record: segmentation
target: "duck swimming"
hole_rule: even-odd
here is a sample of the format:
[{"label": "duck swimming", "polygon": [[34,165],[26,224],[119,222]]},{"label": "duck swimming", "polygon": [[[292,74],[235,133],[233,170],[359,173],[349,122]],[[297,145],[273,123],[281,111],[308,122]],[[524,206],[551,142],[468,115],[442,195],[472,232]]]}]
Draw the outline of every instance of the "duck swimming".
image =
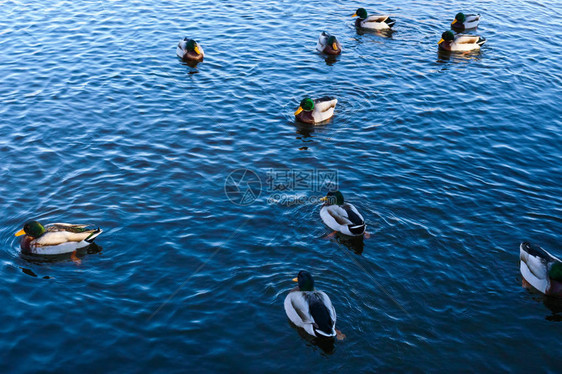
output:
[{"label": "duck swimming", "polygon": [[393,27],[396,21],[392,19],[387,15],[374,15],[368,16],[367,11],[363,8],[358,8],[352,17],[359,17],[355,22],[355,26],[358,28],[370,29],[375,30],[384,30]]},{"label": "duck swimming", "polygon": [[185,38],[179,42],[176,50],[177,56],[181,58],[185,61],[195,62],[199,62],[203,61],[204,55],[203,49],[198,42],[192,39]]},{"label": "duck swimming", "polygon": [[294,114],[297,121],[309,124],[315,124],[323,122],[329,119],[333,116],[337,100],[336,98],[326,96],[315,100],[308,98],[304,98],[301,102],[299,107]]},{"label": "duck swimming", "polygon": [[482,45],[486,42],[486,39],[480,36],[475,35],[459,34],[455,35],[452,31],[445,31],[442,35],[441,39],[438,43],[439,49],[443,51],[456,52],[465,52],[479,50]]},{"label": "duck swimming", "polygon": [[540,247],[524,241],[520,246],[520,271],[525,282],[537,290],[546,295],[562,297],[562,261]]},{"label": "duck swimming", "polygon": [[24,224],[23,228],[14,235],[19,236],[25,235],[21,242],[21,249],[23,254],[54,255],[72,253],[78,249],[86,247],[93,243],[96,237],[104,231],[99,228],[95,229],[89,229],[87,225],[81,225],[61,223],[54,223],[43,226],[37,221],[29,221]]},{"label": "duck swimming", "polygon": [[324,201],[325,202],[320,211],[320,215],[324,223],[333,230],[349,236],[361,236],[365,234],[366,226],[363,217],[353,205],[344,202],[343,194],[339,191],[330,191],[327,196],[319,200]]},{"label": "duck swimming", "polygon": [[455,18],[451,24],[451,29],[457,32],[462,32],[466,30],[473,29],[477,28],[480,20],[480,14],[465,14],[461,12],[456,14]]},{"label": "duck swimming", "polygon": [[329,55],[338,55],[342,53],[341,45],[336,37],[326,32],[322,32],[319,38],[316,49],[320,52]]},{"label": "duck swimming", "polygon": [[314,281],[311,274],[306,271],[300,271],[297,277],[292,280],[298,282],[298,286],[291,290],[285,299],[284,304],[285,312],[292,323],[303,329],[311,336],[322,338],[334,338],[338,334],[335,328],[336,318],[336,312],[327,294],[322,291],[318,291],[314,289]]}]

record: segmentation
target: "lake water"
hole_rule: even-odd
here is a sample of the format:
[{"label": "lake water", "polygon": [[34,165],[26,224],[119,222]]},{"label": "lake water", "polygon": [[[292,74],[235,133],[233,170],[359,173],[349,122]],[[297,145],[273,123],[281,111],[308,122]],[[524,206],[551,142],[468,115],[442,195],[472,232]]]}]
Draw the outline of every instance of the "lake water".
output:
[{"label": "lake water", "polygon": [[[0,118],[0,205],[1,211],[0,372],[139,372],[212,372],[431,371],[498,370],[526,372],[536,369],[558,372],[562,306],[522,288],[518,265],[519,242],[529,239],[555,254],[562,254],[561,112],[562,54],[561,2],[549,0],[523,2],[471,1],[460,5],[446,1],[376,3],[307,1],[240,2],[64,1],[4,2],[1,9]],[[337,326],[348,337],[331,347],[319,346],[300,336],[284,314],[283,301],[300,269],[310,270],[318,288],[328,292],[339,316]],[[93,223],[105,229],[94,252],[82,255],[80,266],[66,257],[50,261],[22,258],[15,234],[29,218],[49,222]],[[317,198],[336,185],[363,214],[372,237],[359,244],[325,236],[330,230],[321,223]],[[438,55],[437,42],[459,10],[483,14],[477,33],[489,39],[480,53],[463,56]],[[314,127],[295,124],[293,114],[304,95],[338,97],[336,115],[329,123]],[[397,22],[392,35],[357,34],[351,16],[357,7],[393,14]],[[184,36],[197,38],[205,50],[205,61],[193,69],[175,57],[176,44]],[[335,62],[315,53],[316,39],[323,29],[337,35],[345,51]],[[239,180],[247,195],[237,193],[232,184]]]}]

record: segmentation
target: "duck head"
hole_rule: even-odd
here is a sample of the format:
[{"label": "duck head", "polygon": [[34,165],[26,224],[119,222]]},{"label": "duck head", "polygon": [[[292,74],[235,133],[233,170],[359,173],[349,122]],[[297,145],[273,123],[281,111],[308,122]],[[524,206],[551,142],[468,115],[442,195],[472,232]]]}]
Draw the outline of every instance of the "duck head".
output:
[{"label": "duck head", "polygon": [[296,116],[302,112],[303,110],[306,111],[312,111],[314,108],[314,101],[310,98],[307,97],[302,100],[299,107],[295,113],[294,112],[295,116]]},{"label": "duck head", "polygon": [[298,286],[300,291],[313,291],[314,289],[314,281],[311,274],[309,272],[305,271],[300,271],[297,277],[291,280],[298,283]]},{"label": "duck head", "polygon": [[45,228],[37,221],[29,221],[24,224],[24,225],[23,229],[22,229],[16,233],[15,232],[15,236],[27,235],[33,238],[37,238],[45,233]]},{"label": "duck head", "polygon": [[448,41],[452,41],[456,38],[455,37],[453,32],[449,30],[450,31],[445,31],[442,35],[440,41],[438,42],[438,46],[439,45],[445,41],[450,42]]},{"label": "duck head", "polygon": [[368,15],[367,11],[363,8],[358,8],[355,13],[354,13],[352,17],[356,17],[356,16],[360,18],[361,19],[365,19],[369,16]]},{"label": "duck head", "polygon": [[327,40],[327,45],[332,47],[331,48],[335,51],[339,50],[337,40],[335,36],[331,35]]},{"label": "duck head", "polygon": [[458,22],[461,24],[465,22],[466,18],[465,14],[461,12],[460,12],[456,14],[455,18],[451,24],[452,25],[453,25]]},{"label": "duck head", "polygon": [[186,44],[185,48],[187,52],[194,52],[198,55],[202,54],[201,53],[198,42],[192,39],[186,40],[187,39],[183,39],[187,41]]},{"label": "duck head", "polygon": [[326,201],[327,205],[343,205],[344,203],[344,199],[343,194],[339,191],[330,191],[326,196],[326,197],[320,199],[320,201]]}]

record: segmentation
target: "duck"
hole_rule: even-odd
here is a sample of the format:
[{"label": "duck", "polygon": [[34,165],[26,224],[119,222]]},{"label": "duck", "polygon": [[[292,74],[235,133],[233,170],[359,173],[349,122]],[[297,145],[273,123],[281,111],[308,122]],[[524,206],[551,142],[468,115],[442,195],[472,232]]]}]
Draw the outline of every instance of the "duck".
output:
[{"label": "duck", "polygon": [[520,245],[520,271],[524,281],[524,285],[528,284],[540,292],[546,295],[558,297],[562,297],[562,261],[539,246],[523,241]]},{"label": "duck", "polygon": [[201,62],[204,58],[204,54],[203,49],[197,41],[193,39],[189,39],[186,37],[181,40],[178,44],[176,52],[178,57],[182,58],[184,61],[197,62]]},{"label": "duck", "polygon": [[304,98],[300,103],[299,107],[294,114],[297,121],[309,124],[317,124],[329,120],[333,115],[337,102],[337,98],[326,96],[315,100],[308,97]]},{"label": "duck", "polygon": [[329,55],[338,55],[342,53],[341,45],[336,37],[326,32],[322,32],[319,37],[316,49],[320,52]]},{"label": "duck", "polygon": [[479,50],[486,41],[487,40],[483,37],[476,35],[459,34],[455,35],[452,31],[445,31],[442,35],[441,39],[438,43],[439,49],[443,51],[456,52],[465,52]]},{"label": "duck", "polygon": [[89,228],[89,225],[60,223],[56,223],[48,224],[44,226],[37,221],[29,221],[24,224],[22,229],[15,234],[16,237],[25,235],[22,239],[20,244],[22,253],[26,254],[49,255],[56,255],[69,253],[73,253],[78,249],[86,247],[92,244],[97,236],[98,236],[104,231],[100,228],[94,229]]},{"label": "duck", "polygon": [[392,19],[387,15],[374,15],[368,16],[367,11],[363,8],[358,8],[352,17],[359,17],[355,22],[355,26],[358,28],[377,30],[382,30],[389,29],[393,27],[396,21]]},{"label": "duck", "polygon": [[366,226],[365,222],[362,216],[353,205],[345,202],[343,195],[340,191],[330,191],[326,196],[319,200],[325,202],[320,211],[320,215],[323,222],[334,231],[350,236],[361,236],[365,234]]},{"label": "duck", "polygon": [[309,272],[302,270],[293,281],[298,282],[298,286],[294,288],[289,292],[284,301],[284,307],[286,314],[291,322],[298,327],[302,328],[308,334],[314,337],[332,339],[337,336],[337,332],[335,328],[336,320],[336,312],[328,295],[324,291],[315,290],[313,277]]},{"label": "duck", "polygon": [[451,24],[451,29],[457,32],[462,32],[466,30],[473,29],[477,28],[480,20],[480,14],[466,14],[458,12],[455,17]]}]

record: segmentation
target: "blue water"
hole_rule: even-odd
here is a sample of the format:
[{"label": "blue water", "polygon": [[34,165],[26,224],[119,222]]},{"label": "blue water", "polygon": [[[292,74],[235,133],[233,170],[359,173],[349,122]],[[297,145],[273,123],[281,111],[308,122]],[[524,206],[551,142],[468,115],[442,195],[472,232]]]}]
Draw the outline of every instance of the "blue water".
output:
[{"label": "blue water", "polygon": [[[477,33],[489,39],[480,53],[463,56],[439,56],[436,44],[460,6],[447,1],[375,3],[274,0],[270,2],[76,2],[56,0],[29,4],[5,1],[0,12],[0,169],[1,249],[0,256],[0,372],[120,371],[275,372],[365,371],[559,370],[561,305],[522,288],[517,259],[520,241],[529,239],[555,254],[562,254],[561,112],[562,52],[561,3],[554,0],[526,2],[473,1],[462,3],[463,9],[484,15]],[[337,327],[348,337],[332,347],[317,346],[289,324],[282,303],[301,268],[313,273],[318,288],[328,292],[338,313]],[[81,254],[80,266],[66,257],[50,261],[21,257],[16,233],[29,218],[49,222],[93,223],[105,229],[94,252]],[[326,192],[322,185],[297,188],[276,179],[282,172],[325,171],[337,176],[337,185],[365,217],[372,237],[359,244],[328,237],[313,198]],[[335,95],[339,100],[334,119],[316,128],[295,124],[293,114],[303,96]],[[234,169],[250,169],[262,183],[259,197],[249,205],[234,204],[225,193],[225,180]],[[398,22],[392,35],[356,34],[350,15],[362,4],[371,11],[392,13]],[[195,37],[205,49],[205,61],[193,69],[175,58],[175,47],[182,36]],[[316,39],[323,29],[337,35],[345,51],[336,61],[327,61],[315,52]]]}]

